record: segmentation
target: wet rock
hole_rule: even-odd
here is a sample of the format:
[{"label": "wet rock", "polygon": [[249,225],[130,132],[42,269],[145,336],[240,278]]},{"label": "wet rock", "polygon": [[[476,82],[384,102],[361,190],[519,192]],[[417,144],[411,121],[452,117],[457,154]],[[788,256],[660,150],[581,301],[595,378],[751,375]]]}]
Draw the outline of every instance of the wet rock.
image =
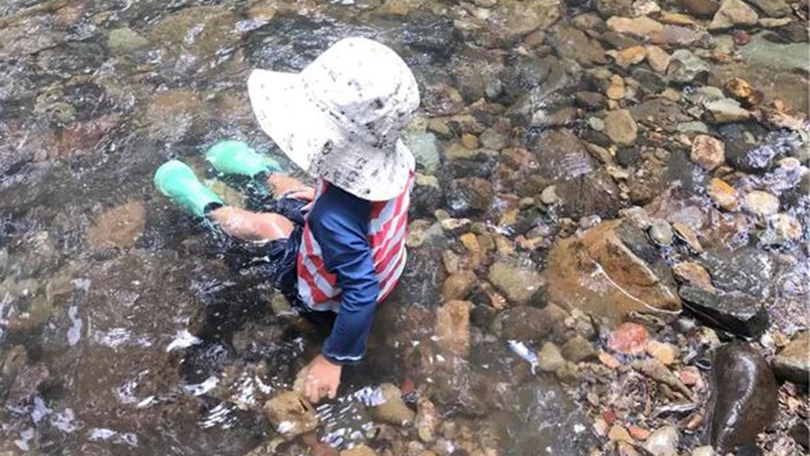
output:
[{"label": "wet rock", "polygon": [[785,0],[751,0],[752,5],[753,4],[768,16],[778,18],[785,16],[791,13],[791,8]]},{"label": "wet rock", "polygon": [[667,70],[667,75],[672,81],[684,83],[688,83],[704,77],[709,73],[710,69],[709,65],[690,51],[686,49],[678,49],[672,54],[670,64]]},{"label": "wet rock", "polygon": [[428,443],[435,441],[437,429],[440,423],[440,419],[435,406],[429,399],[422,397],[417,402],[417,413],[415,419],[414,426],[421,441]]},{"label": "wet rock", "polygon": [[637,122],[652,128],[664,128],[665,131],[669,131],[678,123],[692,120],[677,103],[661,98],[654,99],[645,101],[628,109],[633,117]]},{"label": "wet rock", "polygon": [[717,293],[711,281],[711,278],[707,270],[697,262],[683,262],[673,265],[673,274],[683,283],[699,288],[710,293]]},{"label": "wet rock", "polygon": [[517,450],[521,454],[535,454],[537,448],[547,448],[552,454],[587,454],[591,446],[595,444],[586,416],[566,395],[564,390],[557,382],[547,378],[538,378],[509,393],[515,396],[507,402],[516,406],[493,411],[489,418],[500,438],[502,454],[511,454]]},{"label": "wet rock", "polygon": [[615,16],[608,19],[607,24],[610,29],[617,32],[629,34],[641,38],[647,38],[656,33],[661,32],[664,28],[663,24],[645,16],[633,18]]},{"label": "wet rock", "polygon": [[553,342],[545,342],[541,348],[537,355],[538,359],[538,366],[541,371],[545,372],[552,373],[561,381],[569,381],[576,378],[576,366],[571,363],[566,361],[563,357],[558,347]]},{"label": "wet rock", "polygon": [[770,245],[786,245],[798,240],[803,234],[803,228],[801,222],[793,216],[783,213],[768,216],[767,223],[767,230],[760,235],[760,240],[764,243]]},{"label": "wet rock", "polygon": [[692,310],[699,319],[710,325],[718,326],[735,334],[751,337],[757,337],[766,329],[768,322],[768,315],[761,301],[751,296],[737,291],[726,293],[712,293],[700,288],[689,286],[685,286],[680,289],[679,293],[686,307]]},{"label": "wet rock", "polygon": [[678,4],[689,13],[695,16],[703,18],[711,17],[716,13],[719,8],[719,2],[712,0],[678,0]]},{"label": "wet rock", "polygon": [[672,244],[674,237],[674,233],[671,224],[664,220],[660,219],[653,220],[649,228],[649,234],[652,241],[659,245],[667,246]]},{"label": "wet rock", "polygon": [[595,5],[597,11],[602,14],[603,17],[617,16],[628,16],[632,14],[633,10],[632,6],[633,2],[632,0],[596,0]]},{"label": "wet rock", "polygon": [[644,353],[649,337],[647,329],[637,323],[627,322],[620,325],[610,333],[607,344],[608,348],[612,351],[626,355],[636,355]]},{"label": "wet rock", "polygon": [[760,104],[763,99],[762,93],[755,89],[746,80],[739,78],[732,78],[727,81],[724,88],[728,93],[738,100],[746,104],[746,106],[751,106]]},{"label": "wet rock", "polygon": [[677,352],[673,345],[666,343],[662,343],[651,339],[647,344],[645,349],[648,354],[661,363],[666,366],[668,366],[674,363],[677,356]]},{"label": "wet rock", "polygon": [[422,96],[422,103],[425,110],[433,116],[441,117],[446,116],[451,116],[460,113],[465,105],[463,98],[457,89],[441,82],[426,87]]},{"label": "wet rock", "polygon": [[743,208],[756,215],[762,217],[767,217],[775,214],[778,212],[780,203],[777,197],[769,193],[762,191],[752,191],[746,195],[743,201]]},{"label": "wet rock", "polygon": [[755,442],[758,434],[774,420],[777,409],[777,388],[773,373],[767,363],[757,350],[745,343],[730,343],[718,349],[714,361],[712,384],[713,394],[710,406],[708,435],[711,443],[720,454],[725,454],[740,445]]},{"label": "wet rock", "polygon": [[712,21],[708,26],[709,30],[724,30],[736,26],[749,26],[757,24],[759,17],[755,10],[741,0],[723,0],[719,8]]},{"label": "wet rock", "polygon": [[601,109],[605,107],[606,103],[605,97],[601,94],[597,92],[578,92],[576,95],[576,100],[578,105],[588,110],[597,110]]},{"label": "wet rock", "polygon": [[794,440],[798,444],[806,451],[810,448],[810,426],[803,422],[798,422],[790,429],[789,434]]},{"label": "wet rock", "polygon": [[455,179],[450,184],[446,194],[446,198],[449,212],[456,217],[480,214],[491,208],[491,204],[494,197],[494,192],[490,183],[486,180],[474,177],[469,178]]},{"label": "wet rock", "polygon": [[618,66],[625,69],[642,62],[647,56],[647,51],[645,47],[641,46],[634,46],[618,51],[608,51],[608,55],[610,55]]},{"label": "wet rock", "polygon": [[437,313],[434,334],[437,345],[442,349],[453,354],[461,356],[466,356],[469,351],[470,329],[469,331],[470,314],[473,307],[472,303],[465,301],[454,300],[445,303]]},{"label": "wet rock", "polygon": [[[806,56],[808,51],[808,47],[807,43],[795,43],[791,44],[775,43],[766,39],[761,35],[757,35],[752,38],[750,43],[740,49],[740,54],[748,63],[756,68],[762,68],[766,70],[785,71],[795,71],[805,67],[800,66],[806,63]],[[755,84],[756,87],[760,88],[767,94],[767,84]],[[790,102],[789,98],[784,97],[785,102]]]},{"label": "wet rock", "polygon": [[553,43],[561,57],[575,60],[584,67],[588,67],[607,63],[604,50],[599,42],[588,37],[586,33],[578,29],[564,25],[558,25],[552,31],[552,35]]},{"label": "wet rock", "polygon": [[415,413],[402,401],[402,393],[400,389],[392,384],[385,383],[380,386],[381,393],[385,401],[381,404],[370,408],[371,414],[374,420],[398,426],[404,426],[414,422]]},{"label": "wet rock", "polygon": [[562,3],[556,0],[543,0],[535,2],[524,2],[513,0],[506,0],[499,3],[487,17],[486,21],[490,31],[507,43],[511,43],[520,38],[536,30],[544,30],[551,26],[562,16]]},{"label": "wet rock", "polygon": [[111,30],[108,38],[108,46],[111,52],[115,54],[128,54],[146,47],[150,44],[148,40],[127,27]]},{"label": "wet rock", "polygon": [[691,157],[692,161],[699,164],[707,171],[711,171],[725,162],[725,150],[723,142],[707,135],[698,135],[692,140]]},{"label": "wet rock", "polygon": [[773,291],[771,286],[773,282],[777,267],[772,256],[767,252],[748,247],[730,250],[726,249],[714,249],[707,252],[702,262],[709,270],[714,284],[718,289],[726,291],[740,291],[761,298],[766,299],[770,297]]},{"label": "wet rock", "polygon": [[433,133],[427,132],[422,133],[406,133],[402,138],[412,152],[415,158],[417,165],[423,167],[427,173],[431,174],[435,172],[440,160],[437,138]]},{"label": "wet rock", "polygon": [[773,360],[773,368],[777,377],[802,385],[807,385],[810,378],[810,332],[804,331],[792,340],[786,347],[781,350]]},{"label": "wet rock", "polygon": [[512,302],[518,305],[524,305],[529,303],[543,284],[542,280],[535,266],[530,263],[522,263],[518,261],[509,261],[504,260],[495,262],[489,269],[488,274],[488,280],[497,288]]},{"label": "wet rock", "polygon": [[638,129],[635,121],[629,111],[622,109],[612,111],[604,118],[605,126],[605,132],[613,142],[619,145],[629,146],[635,143],[638,133]]},{"label": "wet rock", "polygon": [[291,439],[297,436],[314,430],[318,427],[319,421],[317,414],[311,404],[305,399],[295,392],[288,391],[280,394],[265,403],[264,410],[270,422],[285,439]]},{"label": "wet rock", "polygon": [[472,271],[462,270],[450,275],[444,284],[442,294],[445,301],[449,301],[461,299],[465,299],[470,292],[474,288],[477,283],[477,277]]},{"label": "wet rock", "polygon": [[695,46],[706,47],[707,45],[702,43],[712,43],[711,38],[706,32],[700,32],[693,28],[673,25],[665,25],[661,30],[650,35],[650,42],[655,45],[674,46]]},{"label": "wet rock", "polygon": [[736,189],[721,179],[717,178],[712,178],[707,186],[707,193],[715,204],[726,211],[735,212],[739,210],[740,206],[740,199]]},{"label": "wet rock", "polygon": [[693,400],[693,394],[665,365],[658,360],[653,358],[635,360],[631,364],[632,368],[654,380],[670,387],[682,394],[689,400]]},{"label": "wet rock", "polygon": [[508,143],[508,139],[506,135],[503,134],[492,128],[489,128],[482,133],[479,138],[481,145],[485,148],[490,150],[499,151],[506,147]]},{"label": "wet rock", "polygon": [[705,103],[704,106],[714,122],[720,124],[742,121],[748,119],[751,115],[749,111],[741,107],[740,103],[734,99],[726,98],[720,99]]},{"label": "wet rock", "polygon": [[492,332],[502,339],[524,341],[533,341],[542,340],[552,332],[556,326],[562,324],[568,314],[558,307],[550,304],[542,309],[530,306],[520,306],[507,309],[498,314],[491,327]]},{"label": "wet rock", "polygon": [[577,307],[584,311],[609,317],[618,320],[632,311],[646,312],[667,311],[676,311],[680,309],[680,300],[675,293],[673,279],[669,270],[665,265],[643,231],[631,224],[617,220],[603,223],[580,234],[560,241],[552,248],[543,275],[547,284],[547,294],[550,301],[569,307]]},{"label": "wet rock", "polygon": [[695,448],[692,452],[692,456],[715,456],[715,454],[714,449],[710,446],[702,446]]},{"label": "wet rock", "polygon": [[575,363],[588,360],[595,359],[597,355],[597,352],[593,345],[586,339],[579,335],[575,335],[562,346],[562,355],[569,361]]},{"label": "wet rock", "polygon": [[610,427],[608,434],[608,440],[615,442],[624,442],[629,444],[633,444],[634,442],[633,438],[630,435],[626,428],[621,425],[617,423]]},{"label": "wet rock", "polygon": [[146,213],[142,204],[138,201],[131,201],[112,208],[103,212],[87,230],[87,240],[90,247],[94,249],[117,248],[122,249],[132,247],[142,235],[146,221]]},{"label": "wet rock", "polygon": [[671,61],[671,56],[659,46],[651,45],[646,47],[647,52],[646,55],[647,61],[653,70],[664,75],[666,73]]},{"label": "wet rock", "polygon": [[527,91],[535,88],[544,83],[549,76],[552,70],[552,59],[536,59],[523,56],[516,56],[505,69],[502,76],[504,89],[506,95],[513,99],[517,99]]},{"label": "wet rock", "polygon": [[653,432],[644,444],[644,448],[653,456],[678,456],[678,446],[680,438],[678,430],[673,426],[665,426]]},{"label": "wet rock", "polygon": [[39,392],[51,379],[51,372],[44,363],[40,362],[29,366],[22,367],[15,377],[11,386],[6,403],[12,406],[17,406],[21,405],[35,394]]},{"label": "wet rock", "polygon": [[371,448],[365,445],[359,445],[349,450],[345,450],[340,452],[340,456],[377,456],[377,453]]}]

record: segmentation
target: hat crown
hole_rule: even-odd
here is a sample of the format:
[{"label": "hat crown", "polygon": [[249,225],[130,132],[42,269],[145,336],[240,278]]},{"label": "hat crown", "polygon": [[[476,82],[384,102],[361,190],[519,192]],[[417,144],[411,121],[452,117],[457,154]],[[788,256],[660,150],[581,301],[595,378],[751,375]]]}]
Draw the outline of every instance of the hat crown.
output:
[{"label": "hat crown", "polygon": [[347,38],[336,43],[302,71],[304,86],[314,103],[330,117],[337,126],[353,136],[357,136],[373,145],[382,146],[386,143],[396,140],[396,136],[409,120],[419,104],[418,88],[413,75],[403,60],[391,49],[377,42],[363,38]]}]

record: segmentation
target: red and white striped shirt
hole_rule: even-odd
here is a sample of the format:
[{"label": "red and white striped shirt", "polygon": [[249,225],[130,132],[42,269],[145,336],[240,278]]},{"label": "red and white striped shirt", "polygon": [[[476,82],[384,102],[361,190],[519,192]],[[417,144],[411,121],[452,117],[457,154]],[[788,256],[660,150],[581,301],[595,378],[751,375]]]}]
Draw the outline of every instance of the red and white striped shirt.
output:
[{"label": "red and white striped shirt", "polygon": [[[371,202],[371,209],[368,236],[374,267],[380,290],[377,302],[382,302],[392,291],[404,269],[406,261],[406,251],[405,242],[408,225],[408,212],[410,204],[410,194],[413,183],[413,173],[407,187],[398,197],[387,201]],[[298,283],[299,294],[305,304],[313,310],[331,310],[337,312],[341,301],[341,290],[337,285],[337,276],[326,270],[320,246],[307,223],[304,228],[297,261]],[[324,192],[328,184],[321,180],[316,189],[314,203]]]}]

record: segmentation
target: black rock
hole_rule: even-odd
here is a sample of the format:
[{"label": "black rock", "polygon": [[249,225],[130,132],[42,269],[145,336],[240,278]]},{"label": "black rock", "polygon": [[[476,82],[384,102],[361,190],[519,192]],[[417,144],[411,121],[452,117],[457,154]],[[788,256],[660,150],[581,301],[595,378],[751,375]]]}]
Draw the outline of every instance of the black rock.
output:
[{"label": "black rock", "polygon": [[725,454],[739,446],[754,443],[757,435],[772,423],[777,411],[777,385],[773,374],[768,364],[758,351],[747,344],[736,342],[718,348],[714,361],[712,384],[712,398],[710,402],[707,434],[710,442],[720,454]]},{"label": "black rock", "polygon": [[794,440],[806,450],[810,447],[810,428],[806,423],[802,422],[798,422],[790,429],[789,434]]},{"label": "black rock", "polygon": [[760,300],[737,291],[728,293],[713,294],[697,287],[686,286],[681,288],[679,292],[685,307],[694,313],[697,318],[705,323],[725,330],[738,335],[749,337],[755,337],[763,333],[768,323],[768,315]]},{"label": "black rock", "polygon": [[629,167],[633,165],[640,157],[640,153],[638,149],[633,147],[629,148],[623,148],[619,149],[616,156],[616,160],[618,164],[624,167]]}]

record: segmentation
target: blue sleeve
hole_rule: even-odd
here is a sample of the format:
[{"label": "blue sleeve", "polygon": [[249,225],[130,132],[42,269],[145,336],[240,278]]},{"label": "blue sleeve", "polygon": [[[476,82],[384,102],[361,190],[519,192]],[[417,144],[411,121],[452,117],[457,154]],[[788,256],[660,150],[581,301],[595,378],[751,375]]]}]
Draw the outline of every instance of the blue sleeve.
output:
[{"label": "blue sleeve", "polygon": [[342,291],[342,301],[331,333],[323,345],[322,354],[329,360],[338,364],[350,364],[360,361],[364,355],[380,289],[373,263],[368,237],[371,203],[331,185],[317,200],[308,218],[310,229],[321,248],[326,270],[336,275],[338,284]]}]

